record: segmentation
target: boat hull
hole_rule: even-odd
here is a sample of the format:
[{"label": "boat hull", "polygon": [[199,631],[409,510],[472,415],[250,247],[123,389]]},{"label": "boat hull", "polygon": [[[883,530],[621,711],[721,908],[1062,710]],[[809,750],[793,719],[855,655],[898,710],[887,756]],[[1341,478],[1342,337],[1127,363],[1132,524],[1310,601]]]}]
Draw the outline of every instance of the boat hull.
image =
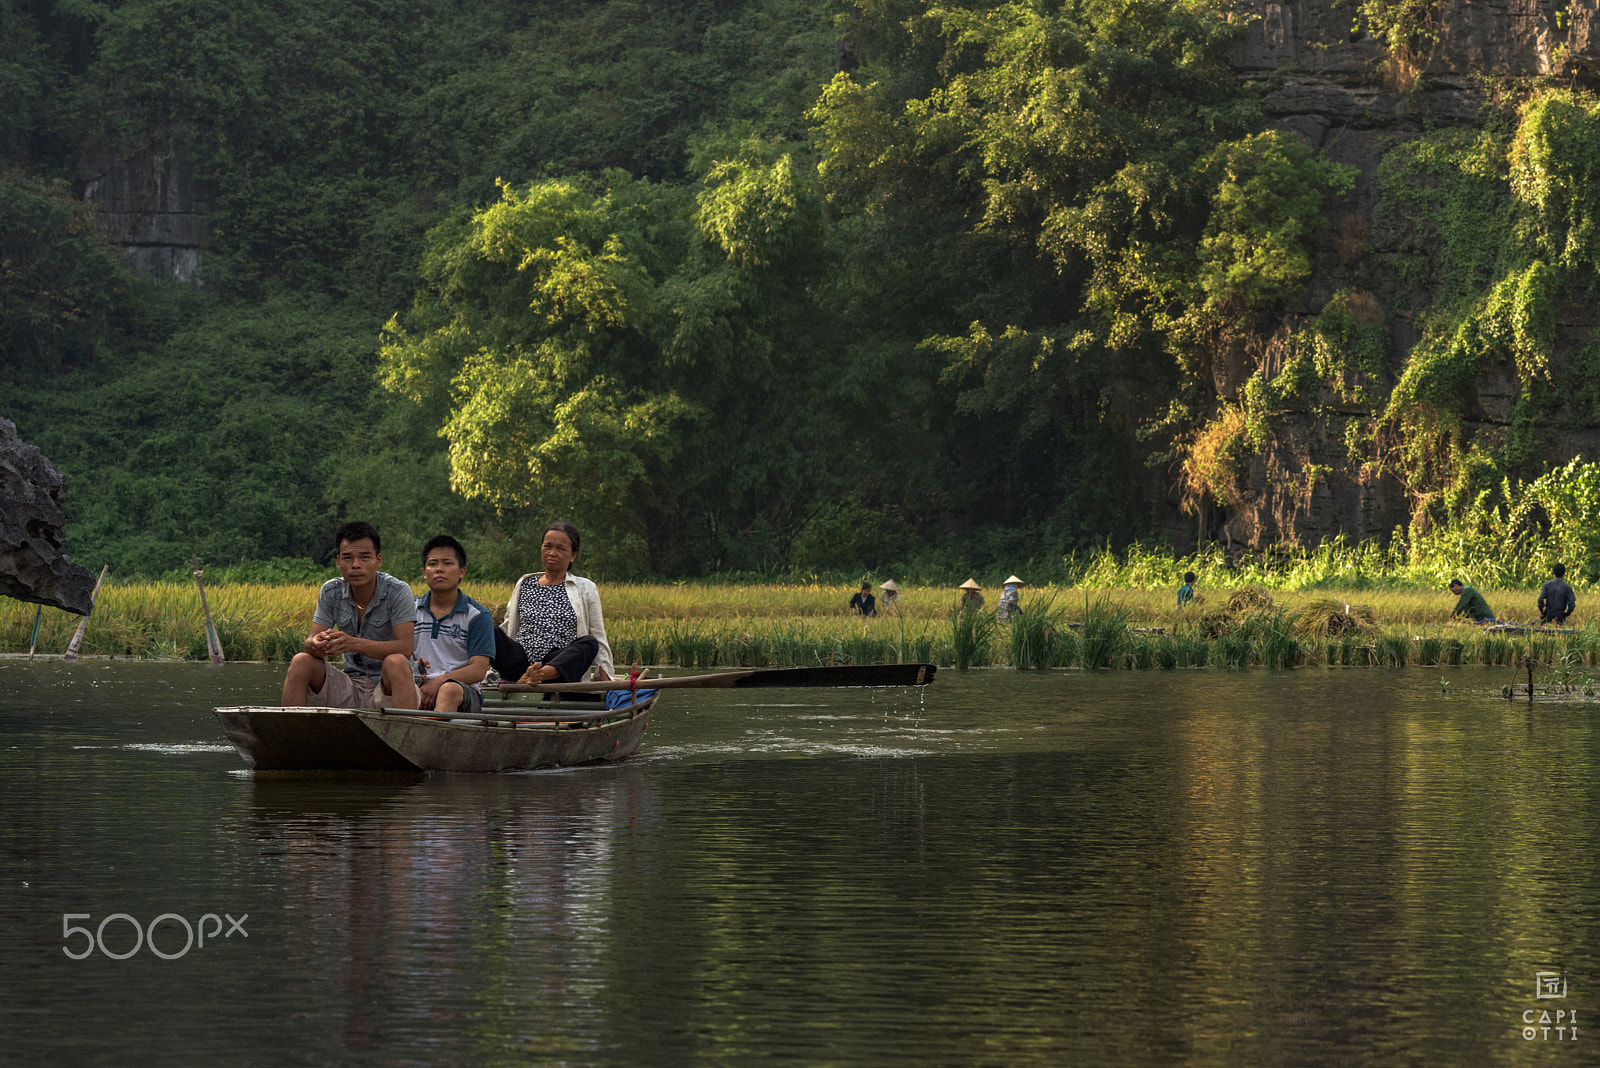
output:
[{"label": "boat hull", "polygon": [[227,735],[248,764],[260,771],[416,771],[420,768],[388,746],[367,727],[357,709],[240,707],[213,710]]},{"label": "boat hull", "polygon": [[361,715],[368,728],[392,750],[416,766],[431,770],[478,773],[565,766],[622,759],[636,751],[648,724],[646,713],[598,726],[554,727],[489,727],[475,721],[437,722],[368,712]]},{"label": "boat hull", "polygon": [[[495,772],[565,766],[624,759],[639,747],[656,697],[652,696],[603,719],[552,722],[550,706],[489,702],[482,718],[442,720],[426,716],[353,709],[246,707],[218,708],[213,711],[242,757],[257,771],[410,771]],[[546,719],[538,722],[524,718],[536,714]],[[564,704],[581,716],[581,707]]]}]

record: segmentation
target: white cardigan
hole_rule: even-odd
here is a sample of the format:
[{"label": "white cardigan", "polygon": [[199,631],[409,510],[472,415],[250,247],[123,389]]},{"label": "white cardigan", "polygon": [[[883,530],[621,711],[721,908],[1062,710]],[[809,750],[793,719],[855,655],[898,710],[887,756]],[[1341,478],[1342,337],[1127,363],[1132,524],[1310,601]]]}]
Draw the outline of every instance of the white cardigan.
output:
[{"label": "white cardigan", "polygon": [[[573,608],[576,624],[576,631],[579,636],[590,635],[597,639],[599,648],[593,666],[608,677],[614,675],[612,656],[605,630],[597,587],[592,581],[569,573],[562,584]],[[506,610],[504,627],[506,634],[514,640],[518,637],[519,622],[518,605],[521,591],[525,583],[537,580],[542,573],[529,573],[519,578],[513,588]]]}]

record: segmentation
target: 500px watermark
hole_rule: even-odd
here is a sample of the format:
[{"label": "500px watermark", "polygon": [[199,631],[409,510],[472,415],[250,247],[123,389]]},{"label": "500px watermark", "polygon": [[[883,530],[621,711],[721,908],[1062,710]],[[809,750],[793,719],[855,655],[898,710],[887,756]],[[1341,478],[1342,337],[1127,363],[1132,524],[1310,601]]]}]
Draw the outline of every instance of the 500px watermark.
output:
[{"label": "500px watermark", "polygon": [[[63,954],[74,960],[86,959],[96,951],[113,960],[129,959],[146,946],[153,955],[165,960],[175,960],[184,956],[193,948],[205,946],[208,936],[214,941],[220,933],[224,939],[237,934],[249,938],[243,924],[248,918],[248,912],[237,919],[228,914],[205,913],[195,925],[181,915],[169,912],[156,916],[146,927],[128,913],[116,913],[105,916],[93,930],[86,926],[73,925],[75,920],[92,920],[91,914],[63,914],[63,941],[69,942],[79,935],[84,939],[81,950],[75,951],[73,945],[62,945]],[[133,929],[133,946],[122,953],[107,947],[105,937],[108,925],[121,921]],[[169,929],[181,927],[184,939],[182,947],[174,952],[164,951],[156,942],[157,931],[166,922]],[[176,936],[164,934],[163,938],[170,946]],[[224,916],[230,925],[223,934]],[[120,928],[113,928],[113,932],[120,935]],[[208,921],[215,925],[207,931]]]}]

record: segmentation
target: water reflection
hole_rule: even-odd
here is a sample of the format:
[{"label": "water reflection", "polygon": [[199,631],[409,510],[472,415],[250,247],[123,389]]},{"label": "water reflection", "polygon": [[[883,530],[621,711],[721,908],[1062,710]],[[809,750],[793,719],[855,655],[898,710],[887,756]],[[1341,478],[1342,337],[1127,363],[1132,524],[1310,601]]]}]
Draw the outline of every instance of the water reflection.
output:
[{"label": "water reflection", "polygon": [[660,799],[645,766],[624,766],[533,775],[327,778],[257,779],[229,815],[224,831],[249,837],[258,855],[278,857],[292,959],[316,977],[309,995],[318,1016],[337,1023],[340,1046],[358,1052],[378,1049],[399,1027],[455,1049],[500,1044],[535,1027],[541,1049],[577,1049],[594,1025],[594,998],[604,984],[603,963],[617,908],[615,875],[620,844],[658,823]]}]

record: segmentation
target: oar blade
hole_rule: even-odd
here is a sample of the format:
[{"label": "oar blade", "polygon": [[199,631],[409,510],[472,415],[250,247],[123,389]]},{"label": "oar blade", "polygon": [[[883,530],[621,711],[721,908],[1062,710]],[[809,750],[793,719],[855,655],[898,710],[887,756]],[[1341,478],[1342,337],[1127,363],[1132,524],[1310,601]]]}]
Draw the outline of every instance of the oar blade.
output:
[{"label": "oar blade", "polygon": [[[931,664],[905,664],[901,665],[868,665],[815,668],[744,670],[693,676],[641,679],[638,684],[639,689],[703,688],[866,687],[902,687],[928,685],[935,677],[936,667]],[[593,693],[631,688],[626,679],[606,682],[550,683],[538,685],[502,682],[498,687],[502,693]]]}]

